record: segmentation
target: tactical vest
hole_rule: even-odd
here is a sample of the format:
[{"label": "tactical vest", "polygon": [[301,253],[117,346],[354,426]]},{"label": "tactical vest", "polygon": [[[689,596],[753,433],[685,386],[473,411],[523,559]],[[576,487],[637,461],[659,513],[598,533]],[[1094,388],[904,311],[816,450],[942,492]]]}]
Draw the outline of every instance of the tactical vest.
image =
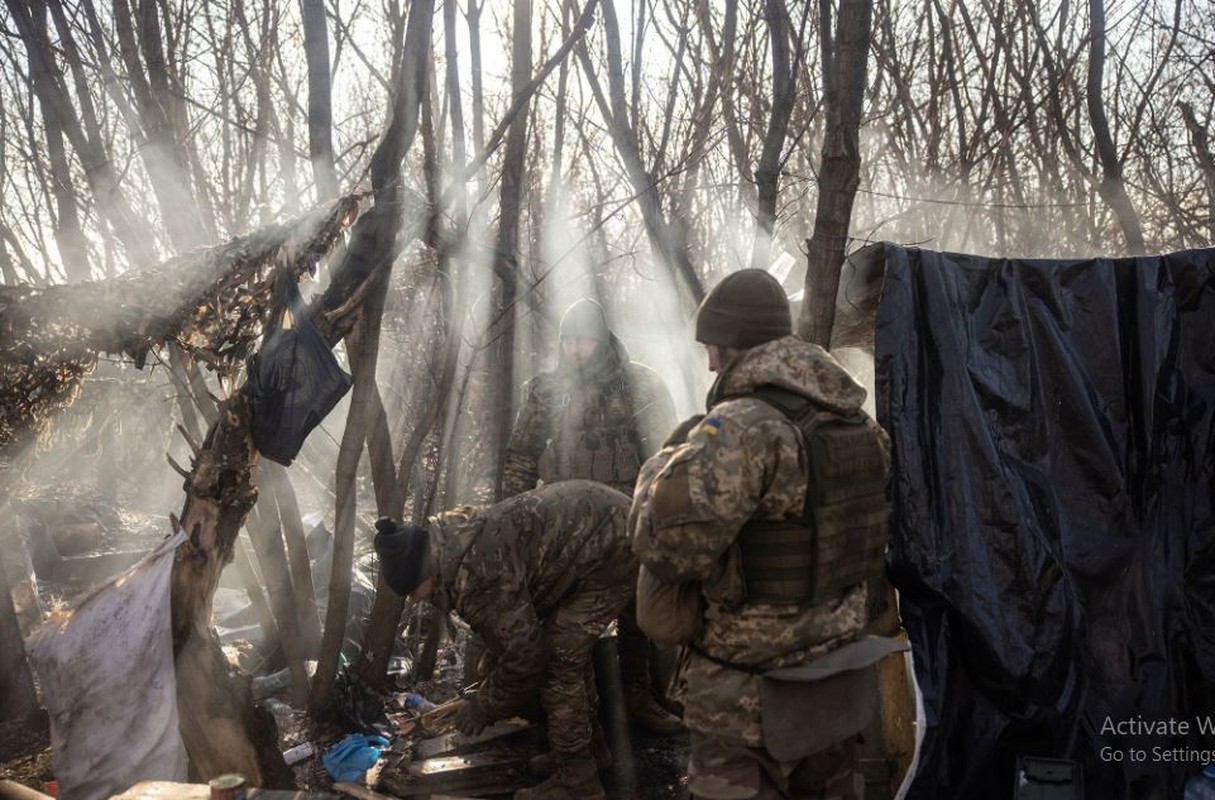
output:
[{"label": "tactical vest", "polygon": [[841,597],[852,587],[884,574],[884,555],[888,534],[889,506],[886,493],[890,458],[863,410],[844,415],[818,406],[806,397],[768,384],[748,395],[777,408],[802,434],[808,465],[807,493],[801,517],[778,520],[751,520],[744,524],[738,537],[747,601],[816,605]]}]

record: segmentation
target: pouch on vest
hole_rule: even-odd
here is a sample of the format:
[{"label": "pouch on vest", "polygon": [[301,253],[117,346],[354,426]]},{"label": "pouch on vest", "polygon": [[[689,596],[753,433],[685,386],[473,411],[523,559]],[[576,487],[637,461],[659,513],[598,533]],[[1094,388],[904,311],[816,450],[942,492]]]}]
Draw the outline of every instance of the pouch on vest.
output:
[{"label": "pouch on vest", "polygon": [[867,637],[836,649],[806,664],[764,672],[761,681],[761,717],[764,745],[772,757],[780,761],[795,761],[843,741],[865,729],[877,713],[880,703],[876,664],[885,656],[910,649],[907,644],[897,639],[882,637]]},{"label": "pouch on vest", "polygon": [[322,336],[309,319],[295,282],[288,280],[286,291],[287,306],[281,322],[266,333],[261,349],[249,359],[247,388],[252,398],[252,438],[257,450],[266,457],[285,466],[293,461],[307,437],[351,387],[353,379],[341,367]]},{"label": "pouch on vest", "polygon": [[636,613],[638,625],[648,638],[657,644],[667,646],[681,646],[693,641],[699,633],[703,623],[703,605],[700,582],[663,582],[643,565],[639,571],[636,602]]}]

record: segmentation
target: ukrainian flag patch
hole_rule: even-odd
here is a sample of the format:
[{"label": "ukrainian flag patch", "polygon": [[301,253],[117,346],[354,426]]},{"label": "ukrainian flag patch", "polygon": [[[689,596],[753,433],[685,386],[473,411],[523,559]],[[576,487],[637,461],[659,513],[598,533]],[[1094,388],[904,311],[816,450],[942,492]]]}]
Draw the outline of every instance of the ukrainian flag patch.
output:
[{"label": "ukrainian flag patch", "polygon": [[722,426],[721,420],[714,418],[708,418],[704,420],[703,429],[706,435],[717,436]]}]

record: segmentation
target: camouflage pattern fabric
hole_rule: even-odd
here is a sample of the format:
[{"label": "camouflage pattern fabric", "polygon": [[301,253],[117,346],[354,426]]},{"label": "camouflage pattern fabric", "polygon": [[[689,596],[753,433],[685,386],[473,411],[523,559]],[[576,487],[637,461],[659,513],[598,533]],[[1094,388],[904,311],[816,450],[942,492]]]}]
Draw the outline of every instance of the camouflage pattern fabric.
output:
[{"label": "camouflage pattern fabric", "polygon": [[596,480],[631,495],[642,462],[656,451],[675,422],[673,402],[663,380],[650,368],[630,361],[624,347],[613,335],[608,343],[603,344],[589,362],[579,367],[563,361],[556,370],[538,375],[525,386],[522,404],[510,437],[505,455],[503,495],[508,497],[535,487],[538,482],[549,483],[572,479]]},{"label": "camouflage pattern fabric", "polygon": [[546,485],[489,507],[466,507],[437,515],[430,520],[432,558],[437,569],[435,603],[458,613],[484,641],[491,665],[477,698],[492,718],[531,713],[538,702],[547,714],[552,748],[568,752],[589,746],[594,695],[588,681],[593,643],[631,598],[638,568],[626,534],[628,498],[616,490],[587,480]]},{"label": "camouflage pattern fabric", "polygon": [[[774,520],[801,517],[807,486],[806,456],[799,432],[778,410],[757,398],[730,398],[769,383],[802,394],[826,407],[844,412],[860,408],[866,391],[821,348],[789,336],[746,350],[725,369],[709,394],[707,416],[690,430],[686,442],[669,444],[642,466],[630,514],[630,534],[639,560],[662,581],[701,581],[706,604],[705,621],[694,645],[718,659],[762,670],[800,663],[827,652],[855,637],[866,622],[866,590],[860,585],[836,600],[816,606],[747,602],[736,537],[748,519]],[[690,650],[682,655],[673,686],[673,697],[685,705],[684,725],[730,745],[762,747],[760,679],[756,674],[723,666]]]},{"label": "camouflage pattern fabric", "polygon": [[697,800],[858,800],[864,796],[864,776],[859,767],[859,748],[856,739],[851,739],[794,762],[775,761],[764,749],[725,744],[715,739],[692,732],[688,774],[689,793]]}]

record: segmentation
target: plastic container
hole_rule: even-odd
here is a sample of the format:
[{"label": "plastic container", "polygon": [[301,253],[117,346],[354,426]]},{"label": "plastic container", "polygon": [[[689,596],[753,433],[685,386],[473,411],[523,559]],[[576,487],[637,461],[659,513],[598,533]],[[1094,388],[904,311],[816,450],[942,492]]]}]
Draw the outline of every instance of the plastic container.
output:
[{"label": "plastic container", "polygon": [[313,756],[316,752],[315,744],[309,742],[305,742],[288,749],[283,752],[283,758],[287,765],[293,765]]}]

